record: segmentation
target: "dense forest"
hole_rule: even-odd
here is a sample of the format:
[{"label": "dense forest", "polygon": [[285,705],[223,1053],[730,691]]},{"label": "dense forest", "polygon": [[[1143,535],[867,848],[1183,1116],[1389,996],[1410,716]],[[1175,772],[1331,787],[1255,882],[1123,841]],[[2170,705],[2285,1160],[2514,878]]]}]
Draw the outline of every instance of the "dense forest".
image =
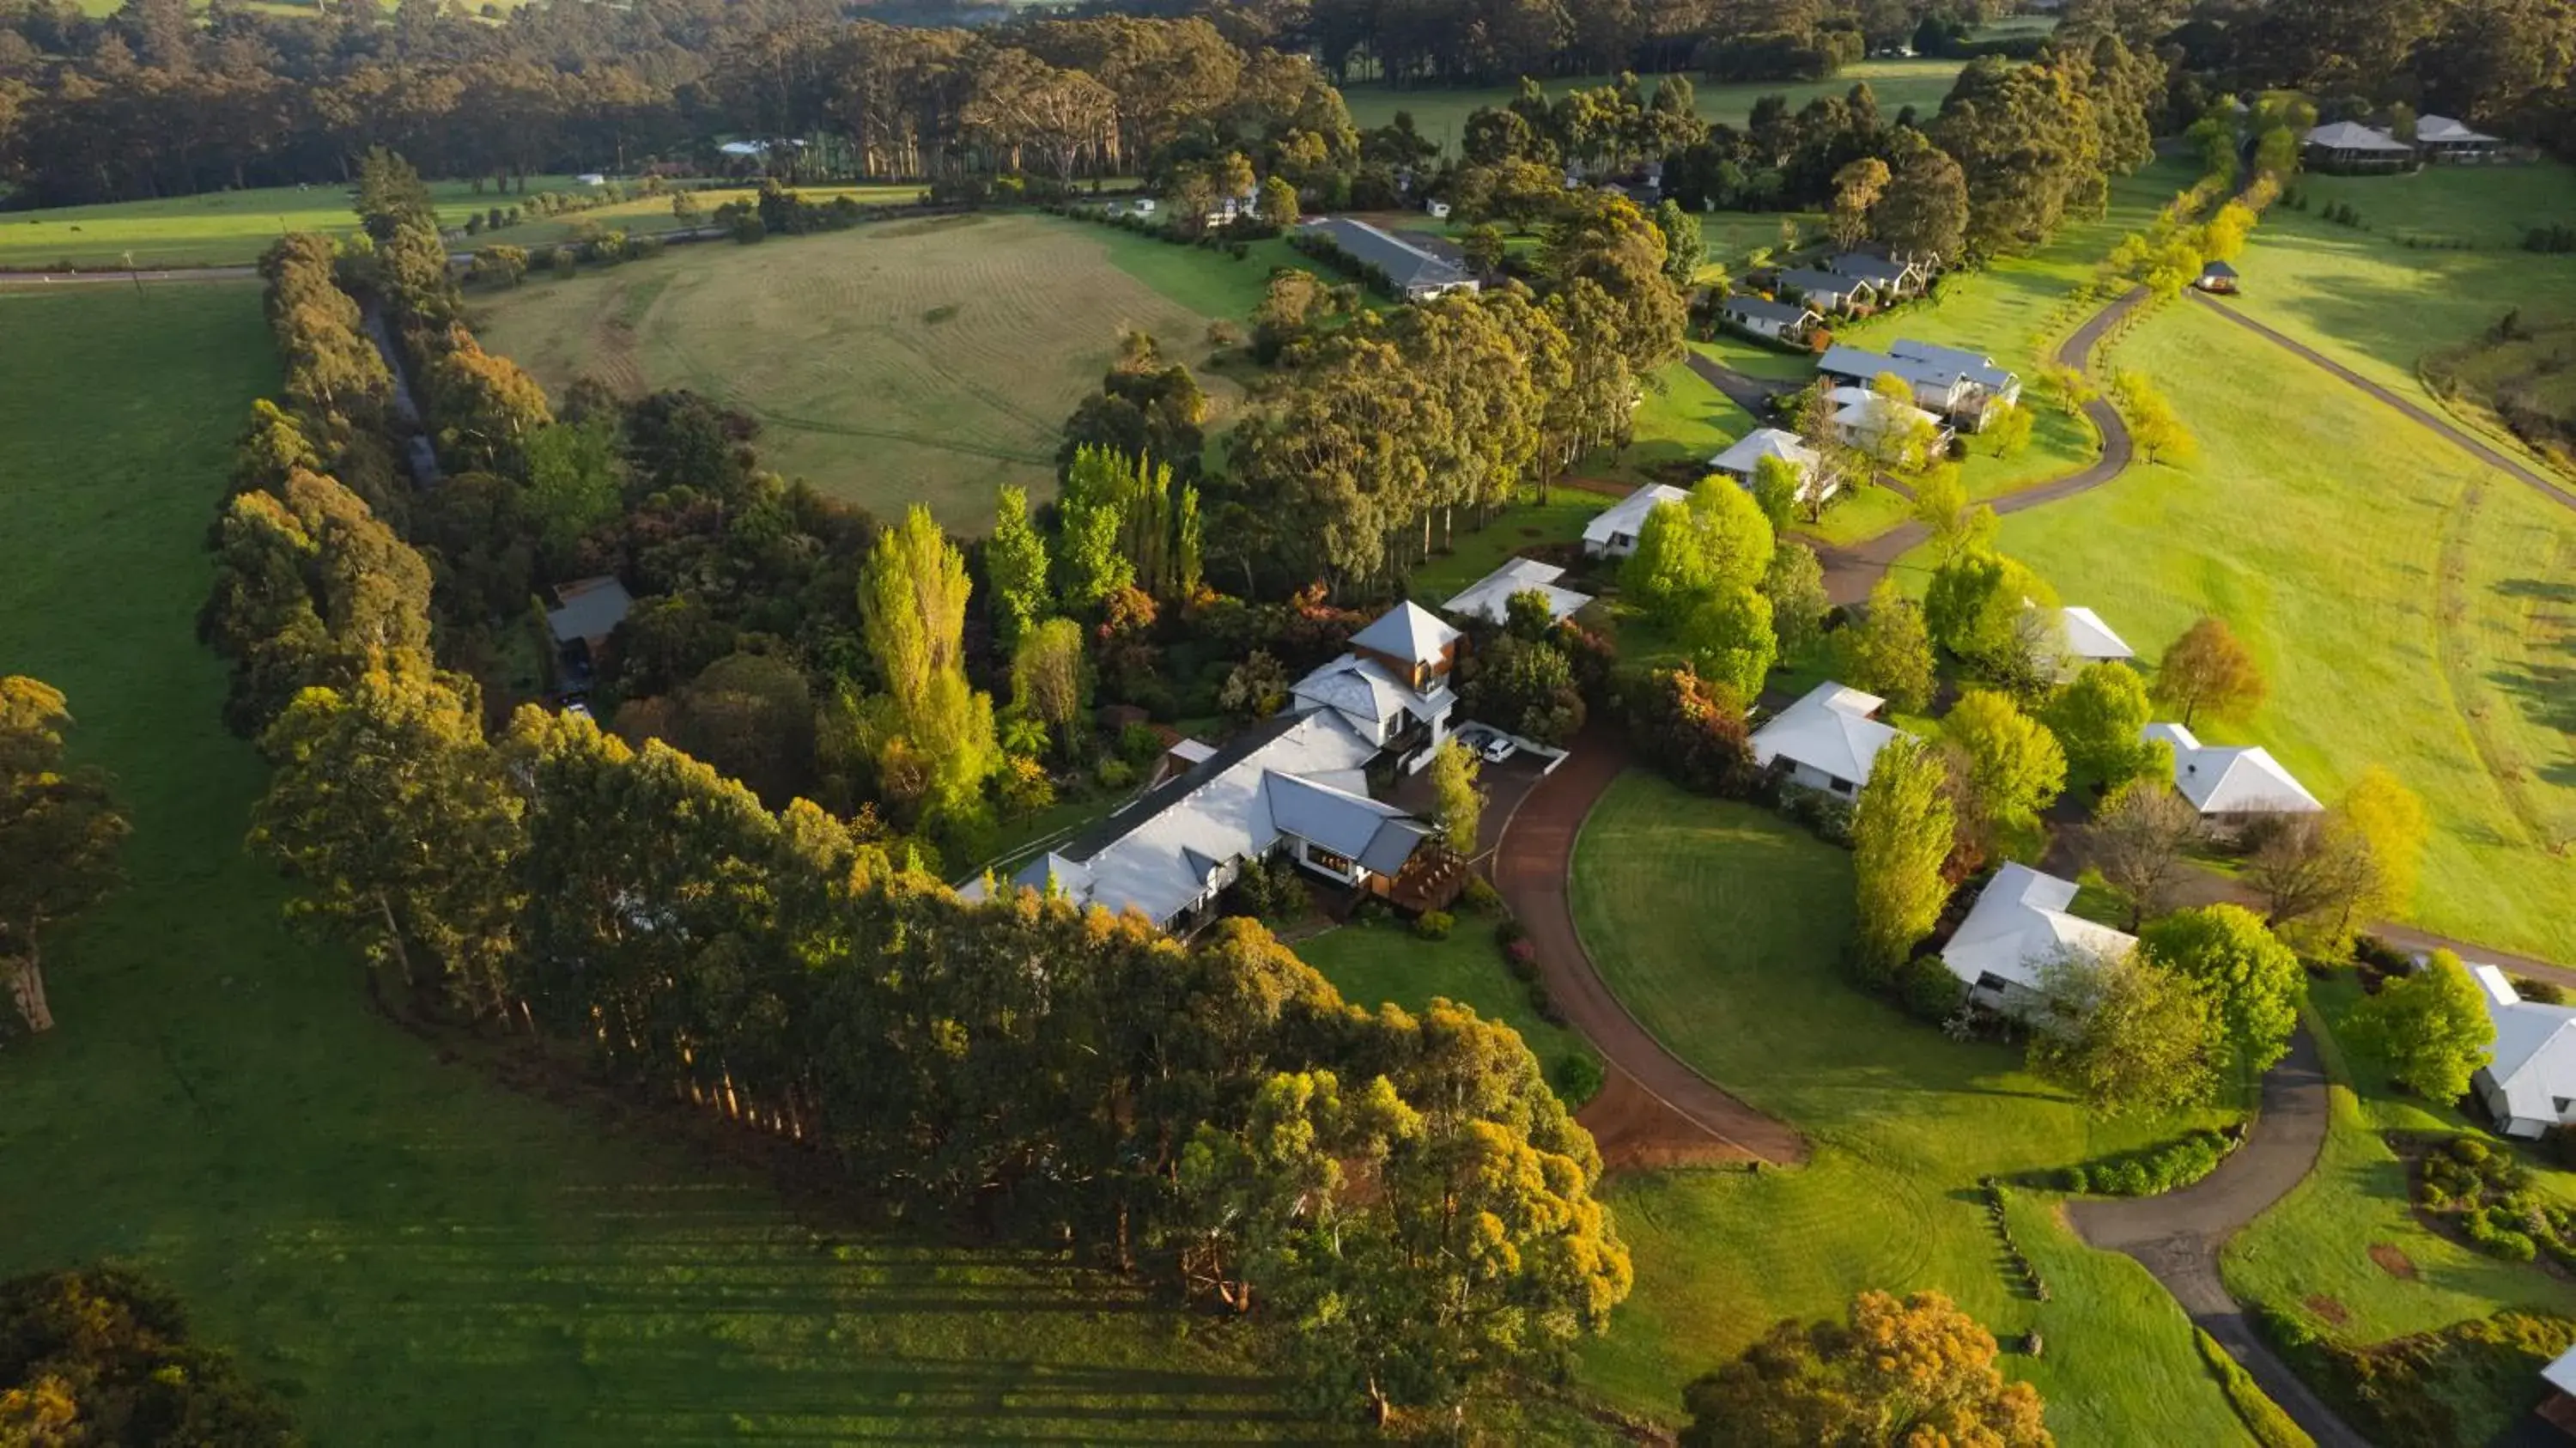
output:
[{"label": "dense forest", "polygon": [[[775,140],[773,170],[812,175],[930,178],[1026,169],[1116,175],[1266,145],[1263,169],[1317,165],[1350,124],[1326,79],[1506,83],[1517,76],[1632,70],[1742,80],[1827,77],[1846,60],[1905,43],[1949,49],[1977,9],[1894,0],[1742,6],[1701,3],[1528,6],[1503,0],[1210,3],[1174,19],[1071,12],[975,29],[889,25],[817,0],[654,0],[628,5],[532,3],[495,22],[426,0],[333,3],[308,19],[216,3],[200,17],[181,0],[136,0],[97,20],[65,0],[0,0],[0,177],[27,202],[57,204],[295,182],[345,182],[370,146],[397,148],[430,175],[516,178],[552,170],[630,171],[652,160],[701,168],[723,137]],[[2154,114],[2179,130],[2220,94],[2291,85],[2318,95],[2328,116],[2396,102],[2453,115],[2519,139],[2563,134],[2576,23],[2565,0],[2475,0],[2359,10],[2338,0],[2260,5],[2081,0],[2069,8],[2057,51],[2071,57],[2112,36],[2170,83]],[[1379,149],[1389,171],[1421,160]],[[2042,43],[2027,37],[2002,48],[2029,55]]]}]

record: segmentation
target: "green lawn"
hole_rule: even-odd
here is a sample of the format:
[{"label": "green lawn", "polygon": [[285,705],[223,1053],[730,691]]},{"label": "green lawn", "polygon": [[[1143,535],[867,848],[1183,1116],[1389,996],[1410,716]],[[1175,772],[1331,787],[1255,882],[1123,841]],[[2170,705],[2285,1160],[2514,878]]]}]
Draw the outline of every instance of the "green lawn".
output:
[{"label": "green lawn", "polygon": [[[621,230],[633,235],[674,231],[683,225],[674,214],[671,194],[640,196],[612,205],[551,217],[526,219],[517,225],[457,243],[460,250],[488,243],[502,243],[533,247],[568,239],[590,226],[602,231]],[[911,204],[924,198],[924,187],[911,184],[878,184],[874,185],[806,186],[796,188],[800,195],[819,204],[846,196],[866,205]],[[727,202],[757,200],[758,187],[732,186],[693,190],[702,217],[689,225],[711,225],[714,211]],[[506,207],[511,199],[498,199]]]},{"label": "green lawn", "polygon": [[[2381,1137],[2382,1131],[2480,1130],[2457,1110],[2398,1092],[2374,1058],[2335,1049],[2328,1060],[2336,1080],[2332,1128],[2316,1173],[2230,1244],[2221,1263],[2230,1289],[2244,1300],[2306,1311],[2321,1330],[2353,1343],[2378,1342],[2518,1306],[2576,1316],[2576,1286],[2533,1265],[2505,1263],[2438,1235],[2421,1225],[2410,1207],[2405,1167]],[[2331,1036],[2362,997],[2357,982],[2347,976],[2314,987],[2310,1020]],[[2372,1259],[2371,1251],[2395,1247],[2415,1267],[2413,1278],[2400,1277]],[[2525,1152],[2536,1172],[2563,1196],[2576,1197],[2576,1175],[2547,1169]]]},{"label": "green lawn", "polygon": [[[357,226],[349,188],[328,185],[232,191],[168,199],[0,213],[0,269],[47,269],[67,261],[85,267],[122,266],[128,253],[139,267],[252,263],[278,236],[290,231],[352,232]],[[477,193],[468,181],[432,183],[443,225],[461,226],[468,214],[496,205],[526,204],[521,194]],[[529,196],[544,190],[575,190],[572,177],[529,177]],[[513,241],[538,232],[537,222],[498,234]],[[668,201],[661,200],[661,214],[668,218]]]},{"label": "green lawn", "polygon": [[1591,519],[1616,500],[1604,495],[1558,486],[1543,504],[1532,499],[1508,505],[1480,530],[1460,525],[1449,552],[1433,556],[1414,570],[1408,582],[1408,595],[1436,604],[1480,580],[1511,558],[1540,545],[1577,541]]},{"label": "green lawn", "polygon": [[1942,1289],[2005,1338],[2039,1329],[2046,1357],[2006,1360],[2049,1398],[2051,1425],[2066,1444],[2241,1443],[2247,1440],[2196,1352],[2185,1315],[2134,1263],[2084,1248],[2059,1226],[2048,1194],[2024,1193],[2012,1225],[2050,1283],[2054,1300],[2042,1305],[2006,1288],[2000,1249],[1976,1190],[1979,1178],[2044,1171],[2179,1134],[2189,1121],[2103,1123],[2021,1071],[2015,1050],[1954,1042],[1846,982],[1839,959],[1850,930],[1850,857],[1763,811],[1691,796],[1652,776],[1632,772],[1612,787],[1583,828],[1574,869],[1573,907],[1587,946],[1623,1002],[1668,1045],[1714,1080],[1801,1128],[1815,1147],[1811,1164],[1792,1171],[1666,1173],[1622,1182],[1613,1197],[1637,1263],[1637,1288],[1608,1341],[1585,1352],[1579,1377],[1643,1412],[1674,1415],[1673,1385],[1736,1352],[1778,1317],[1834,1315],[1860,1289]]},{"label": "green lawn", "polygon": [[[1963,67],[1957,60],[1923,59],[1870,60],[1845,67],[1834,77],[1824,81],[1694,85],[1696,108],[1705,119],[1743,126],[1758,98],[1781,94],[1794,109],[1821,95],[1843,96],[1856,84],[1869,84],[1884,115],[1891,120],[1908,104],[1927,120],[1937,109]],[[1398,111],[1411,113],[1419,133],[1455,154],[1467,117],[1477,108],[1506,105],[1517,93],[1517,86],[1393,88],[1369,81],[1342,88],[1355,123],[1364,129],[1389,124]],[[1544,86],[1549,95],[1611,83],[1610,76],[1548,80]],[[1649,78],[1643,89],[1650,98],[1654,84]]]},{"label": "green lawn", "polygon": [[1494,916],[1461,914],[1449,939],[1433,942],[1417,938],[1405,924],[1386,922],[1346,925],[1298,942],[1297,954],[1335,984],[1349,1002],[1369,1006],[1389,1001],[1416,1012],[1437,997],[1472,1007],[1480,1016],[1511,1026],[1531,1049],[1552,1083],[1565,1059],[1591,1051],[1571,1029],[1545,1021],[1530,1005],[1526,988],[1507,972],[1493,934]]},{"label": "green lawn", "polygon": [[1661,482],[1687,487],[1706,474],[1705,462],[1758,425],[1754,418],[1684,363],[1674,363],[1652,373],[1631,422],[1631,442],[1620,450],[1597,449],[1577,461],[1574,471],[1581,476],[1613,479],[1634,484]]},{"label": "green lawn", "polygon": [[78,754],[115,772],[134,821],[129,888],[51,953],[55,1034],[0,1051],[1,1275],[115,1255],[139,1261],[182,1291],[204,1336],[286,1391],[315,1444],[702,1444],[724,1440],[1211,1441],[1317,1437],[1326,1427],[1292,1418],[1247,1344],[1222,1324],[1158,1309],[1141,1288],[1070,1270],[1037,1251],[994,1252],[862,1233],[791,1213],[762,1177],[670,1144],[668,1129],[506,1091],[371,1011],[353,959],[286,933],[277,882],[239,848],[263,769],[251,748],[218,726],[223,667],[195,643],[193,619],[210,577],[203,543],[244,409],[276,377],[256,288],[244,284],[0,298],[0,335],[47,339],[0,354],[0,526],[19,562],[0,576],[0,661],[63,687],[80,719]]},{"label": "green lawn", "polygon": [[2576,836],[2576,763],[2568,737],[2569,561],[2576,558],[2576,517],[2351,388],[2200,307],[2186,303],[2141,324],[2118,349],[2116,361],[2154,376],[2198,435],[2202,458],[2190,469],[2139,466],[2105,488],[2005,519],[2000,546],[2052,578],[2067,601],[2092,606],[2149,660],[2204,611],[2224,616],[2256,652],[2272,685],[2268,705],[2244,727],[2201,730],[2213,742],[2264,744],[2318,796],[2332,801],[2369,764],[2384,764],[2425,799],[2434,832],[2410,919],[2428,928],[2505,949],[2576,961],[2576,855],[2550,849]]},{"label": "green lawn", "polygon": [[[2576,256],[2534,254],[2518,247],[2526,226],[2576,224],[2576,169],[2555,162],[2496,168],[2432,168],[2411,177],[2301,177],[2299,187],[2314,198],[2307,212],[2274,206],[2238,262],[2244,291],[2232,305],[2427,407],[2440,408],[2416,372],[2423,355],[2478,336],[2512,308],[2532,320],[2576,317]],[[2475,240],[2478,250],[2434,250],[2401,246],[2398,237],[2432,232]],[[2332,200],[2349,200],[2372,229],[2360,230],[2325,222],[2319,212]]]}]

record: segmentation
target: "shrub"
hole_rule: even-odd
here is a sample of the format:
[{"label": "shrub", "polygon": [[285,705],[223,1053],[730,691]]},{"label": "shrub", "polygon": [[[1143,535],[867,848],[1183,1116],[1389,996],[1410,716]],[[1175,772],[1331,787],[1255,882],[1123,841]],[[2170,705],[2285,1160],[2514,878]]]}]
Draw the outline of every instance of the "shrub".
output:
[{"label": "shrub", "polygon": [[1463,909],[1482,914],[1489,914],[1501,909],[1503,901],[1495,887],[1481,875],[1471,875],[1461,893],[1458,903]]},{"label": "shrub", "polygon": [[1851,843],[1852,802],[1827,792],[1792,783],[1784,783],[1780,790],[1780,809],[1783,816],[1803,826],[1828,843],[1847,846]]},{"label": "shrub", "polygon": [[1444,941],[1451,935],[1455,922],[1454,916],[1447,911],[1431,910],[1423,913],[1414,921],[1413,929],[1418,938],[1433,941]]},{"label": "shrub", "polygon": [[1161,735],[1151,725],[1130,723],[1122,729],[1118,742],[1118,755],[1135,768],[1141,770],[1151,765],[1164,753],[1166,746]]},{"label": "shrub", "polygon": [[2488,1161],[2491,1154],[2485,1143],[2469,1136],[2458,1136],[2450,1142],[2447,1149],[2450,1158],[2465,1165],[2478,1166]]},{"label": "shrub", "polygon": [[1526,928],[1515,918],[1507,916],[1497,922],[1494,933],[1498,945],[1508,950],[1513,944],[1525,940],[1527,935]]},{"label": "shrub", "polygon": [[2093,1194],[2112,1196],[2149,1196],[2179,1190],[2211,1174],[2233,1148],[2229,1138],[2215,1131],[2200,1131],[2165,1144],[2070,1170],[2069,1179],[2088,1182]]},{"label": "shrub", "polygon": [[2205,1362],[2217,1378],[2231,1407],[2262,1448],[2314,1448],[2314,1441],[2261,1388],[2250,1375],[2206,1330],[2194,1327],[2196,1341]]},{"label": "shrub", "polygon": [[1527,983],[1527,994],[1533,1011],[1550,1024],[1565,1025],[1565,1018],[1554,1001],[1543,980],[1533,979]]},{"label": "shrub", "polygon": [[1095,776],[1102,787],[1112,790],[1123,790],[1133,785],[1135,774],[1134,768],[1118,757],[1110,756],[1100,760],[1095,769]]},{"label": "shrub", "polygon": [[1910,961],[1900,970],[1897,982],[1899,998],[1905,1009],[1919,1019],[1937,1024],[1947,1020],[1958,1008],[1966,992],[1963,984],[1937,956],[1926,955]]},{"label": "shrub", "polygon": [[1552,1084],[1556,1093],[1569,1110],[1577,1110],[1598,1094],[1605,1081],[1605,1072],[1602,1063],[1588,1052],[1578,1051],[1560,1060],[1554,1072]]},{"label": "shrub", "polygon": [[1513,976],[1526,984],[1536,985],[1541,975],[1535,945],[1524,937],[1510,942],[1504,949],[1504,958],[1507,969]]},{"label": "shrub", "polygon": [[2517,976],[2510,979],[2517,994],[2526,1000],[2549,1004],[2566,1004],[2570,993],[2564,987],[2554,982],[2536,980]]}]

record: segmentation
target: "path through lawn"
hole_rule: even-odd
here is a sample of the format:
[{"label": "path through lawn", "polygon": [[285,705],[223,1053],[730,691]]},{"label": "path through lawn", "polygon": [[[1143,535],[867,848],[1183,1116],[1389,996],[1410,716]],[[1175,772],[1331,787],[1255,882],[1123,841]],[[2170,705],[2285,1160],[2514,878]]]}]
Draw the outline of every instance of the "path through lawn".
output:
[{"label": "path through lawn", "polygon": [[1850,857],[1759,809],[1692,797],[1649,775],[1630,773],[1597,806],[1578,843],[1572,903],[1587,946],[1620,999],[1669,1046],[1713,1080],[1800,1128],[1815,1146],[1814,1162],[1799,1170],[1671,1172],[1622,1182],[1613,1196],[1637,1263],[1637,1289],[1608,1341],[1585,1354],[1582,1376],[1644,1411],[1673,1414],[1672,1386],[1732,1355],[1781,1316],[1833,1316],[1860,1289],[1944,1290],[2005,1339],[2040,1330],[2045,1356],[2007,1358],[2007,1371],[2034,1380],[2050,1403],[2050,1422],[2064,1444],[2240,1443],[2245,1437],[2199,1358],[2181,1309],[2133,1262],[2082,1247],[2058,1222],[2050,1193],[2023,1195],[2012,1224],[2053,1290],[2045,1305],[2007,1288],[2001,1252],[1976,1186],[1980,1178],[2043,1172],[2178,1134],[2193,1122],[2103,1123],[2020,1071],[2016,1051],[1954,1042],[1846,983],[1839,958],[1850,927]]},{"label": "path through lawn", "polygon": [[253,1374],[282,1386],[316,1444],[699,1444],[722,1439],[1193,1442],[1316,1436],[1208,1325],[1153,1308],[1136,1289],[1061,1268],[1040,1254],[1002,1254],[817,1231],[788,1214],[764,1183],[492,1085],[371,1014],[348,956],[300,943],[280,926],[278,885],[239,848],[260,762],[217,724],[223,671],[192,637],[209,572],[201,545],[248,401],[276,377],[254,287],[209,285],[1,299],[0,522],[14,565],[0,572],[0,672],[35,673],[69,693],[81,756],[115,771],[132,812],[131,887],[59,949],[50,977],[59,1030],[0,1050],[0,1275],[122,1255],[173,1280],[213,1341],[239,1349]]}]

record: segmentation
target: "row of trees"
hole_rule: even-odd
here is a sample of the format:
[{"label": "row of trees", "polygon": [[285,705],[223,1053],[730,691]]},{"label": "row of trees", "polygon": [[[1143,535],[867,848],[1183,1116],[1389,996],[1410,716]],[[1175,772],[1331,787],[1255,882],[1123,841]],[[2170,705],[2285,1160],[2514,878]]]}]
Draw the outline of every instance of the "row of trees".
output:
[{"label": "row of trees", "polygon": [[[1196,946],[1034,894],[968,906],[893,845],[801,798],[773,812],[741,784],[655,739],[636,749],[576,716],[523,707],[498,739],[486,734],[474,686],[430,657],[429,565],[347,489],[301,467],[230,500],[213,634],[231,657],[264,661],[262,701],[283,696],[260,738],[277,771],[255,813],[252,843],[291,877],[295,913],[466,1013],[581,1049],[598,1070],[645,1093],[683,1097],[824,1154],[844,1178],[900,1211],[973,1218],[1277,1318],[1318,1405],[1450,1404],[1483,1376],[1545,1368],[1626,1295],[1629,1259],[1594,1191],[1599,1157],[1510,1032],[1445,1005],[1418,1016],[1356,1010],[1254,923],[1230,921]],[[875,538],[855,586],[864,647],[884,685],[857,710],[879,761],[917,758],[933,801],[975,788],[973,761],[990,756],[991,705],[964,680],[959,646],[973,591],[962,555],[920,511]],[[229,546],[246,512],[289,520],[307,547],[257,556]],[[1130,522],[1137,476],[1119,482],[1120,534],[1147,552]],[[313,253],[282,247],[274,270],[292,279]],[[1060,629],[1041,619],[1021,639],[1022,657]]]},{"label": "row of trees", "polygon": [[95,767],[75,766],[66,760],[66,734],[73,722],[63,694],[33,677],[0,676],[0,863],[0,980],[21,1023],[33,1033],[53,1027],[43,971],[45,949],[53,930],[86,911],[116,885],[127,823],[115,802],[109,778]]}]

